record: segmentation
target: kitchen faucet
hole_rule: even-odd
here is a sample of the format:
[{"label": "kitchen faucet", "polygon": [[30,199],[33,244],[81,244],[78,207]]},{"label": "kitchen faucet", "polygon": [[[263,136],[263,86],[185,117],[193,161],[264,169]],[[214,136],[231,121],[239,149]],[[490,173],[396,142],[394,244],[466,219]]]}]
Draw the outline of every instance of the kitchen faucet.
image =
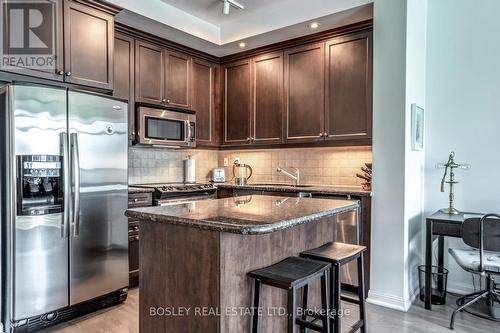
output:
[{"label": "kitchen faucet", "polygon": [[298,186],[300,182],[300,170],[297,168],[293,168],[295,171],[295,175],[292,174],[283,168],[279,167],[277,167],[276,171],[282,173],[290,178],[294,181],[295,186]]}]

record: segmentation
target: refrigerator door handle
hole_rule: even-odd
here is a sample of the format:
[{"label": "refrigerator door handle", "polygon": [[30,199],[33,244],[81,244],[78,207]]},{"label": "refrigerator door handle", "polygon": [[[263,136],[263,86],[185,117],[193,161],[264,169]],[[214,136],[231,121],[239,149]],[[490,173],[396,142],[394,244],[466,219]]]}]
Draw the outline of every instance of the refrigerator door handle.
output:
[{"label": "refrigerator door handle", "polygon": [[63,167],[64,197],[63,204],[64,202],[63,213],[63,219],[61,225],[61,238],[65,238],[69,236],[69,223],[71,211],[71,207],[70,194],[71,190],[70,163],[68,141],[68,136],[66,132],[62,132],[60,135],[61,147],[63,159]]},{"label": "refrigerator door handle", "polygon": [[73,181],[74,185],[74,197],[72,225],[73,225],[73,237],[77,237],[79,235],[80,223],[80,167],[79,158],[78,137],[77,133],[70,133],[71,148],[72,168]]}]

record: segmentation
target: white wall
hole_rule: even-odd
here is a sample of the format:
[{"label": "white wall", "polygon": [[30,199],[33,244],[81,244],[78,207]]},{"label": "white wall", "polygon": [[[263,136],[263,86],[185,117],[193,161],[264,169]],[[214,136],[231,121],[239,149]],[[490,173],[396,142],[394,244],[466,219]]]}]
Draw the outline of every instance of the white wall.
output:
[{"label": "white wall", "polygon": [[[499,146],[500,142],[500,33],[500,0],[483,0],[479,3],[475,0],[430,0],[429,5],[427,65],[426,153],[425,170],[425,213],[429,214],[438,209],[447,206],[447,193],[439,193],[439,184],[443,171],[435,169],[436,163],[445,161],[451,149],[456,152],[458,162],[470,163],[473,168],[469,171],[457,171],[456,175],[459,181],[456,194],[456,207],[461,210],[484,212],[500,212],[500,179],[497,172],[500,164]],[[457,267],[453,260],[448,260],[446,264],[451,270],[449,278],[449,289],[453,291],[468,291],[471,287],[471,276]],[[460,240],[447,242],[447,246],[465,246]]]},{"label": "white wall", "polygon": [[404,178],[405,122],[404,111],[405,107],[406,31],[406,1],[374,0],[374,17],[373,94],[373,170],[374,176],[372,186],[374,195],[372,204],[371,277],[368,302],[398,307],[403,303],[404,285],[404,209]]},{"label": "white wall", "polygon": [[408,310],[415,295],[416,268],[420,262],[422,247],[423,176],[424,156],[423,152],[412,152],[410,137],[411,104],[416,103],[425,108],[425,72],[427,0],[375,0],[374,5],[374,119],[373,162],[374,174],[373,187],[371,287],[369,293],[368,302],[385,306],[404,311]]}]

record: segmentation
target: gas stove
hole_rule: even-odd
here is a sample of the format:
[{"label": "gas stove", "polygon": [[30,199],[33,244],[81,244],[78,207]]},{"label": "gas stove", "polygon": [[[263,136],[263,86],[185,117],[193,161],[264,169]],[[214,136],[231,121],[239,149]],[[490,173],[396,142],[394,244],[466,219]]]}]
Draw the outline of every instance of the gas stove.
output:
[{"label": "gas stove", "polygon": [[174,202],[215,198],[216,188],[212,183],[160,183],[156,184],[134,185],[135,187],[152,188],[154,189],[154,197],[156,206]]}]

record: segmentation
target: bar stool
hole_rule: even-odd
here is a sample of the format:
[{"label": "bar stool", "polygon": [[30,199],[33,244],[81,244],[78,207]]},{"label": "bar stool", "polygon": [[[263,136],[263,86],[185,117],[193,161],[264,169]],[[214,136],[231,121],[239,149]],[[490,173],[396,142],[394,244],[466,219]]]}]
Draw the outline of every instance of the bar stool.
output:
[{"label": "bar stool", "polygon": [[[253,302],[254,310],[252,321],[252,333],[258,333],[260,328],[259,315],[255,313],[260,306],[262,285],[266,285],[286,290],[288,294],[287,308],[288,320],[288,333],[295,333],[296,325],[299,325],[302,332],[306,328],[319,332],[329,333],[328,308],[328,297],[326,281],[328,271],[332,264],[313,260],[297,257],[290,257],[271,266],[255,270],[249,273],[250,277],[254,279],[254,298]],[[302,319],[304,318],[297,319],[295,306],[296,302],[295,295],[297,289],[303,287],[303,296],[307,300],[307,296],[308,285],[320,277],[321,280],[321,297],[322,309],[324,313],[321,318],[322,322],[321,326],[317,324]]]},{"label": "bar stool", "polygon": [[[349,332],[354,332],[359,329],[361,333],[366,333],[366,327],[365,301],[364,286],[364,267],[363,254],[366,250],[366,246],[362,246],[337,242],[331,242],[315,249],[302,252],[300,255],[302,257],[330,263],[332,264],[330,275],[330,286],[329,290],[330,296],[330,304],[333,304],[333,312],[330,318],[330,323],[333,333],[341,333],[341,319],[338,315],[340,308],[341,300],[359,305],[360,320],[350,327]],[[357,258],[358,274],[358,299],[354,299],[350,297],[341,296],[341,267]]]}]

